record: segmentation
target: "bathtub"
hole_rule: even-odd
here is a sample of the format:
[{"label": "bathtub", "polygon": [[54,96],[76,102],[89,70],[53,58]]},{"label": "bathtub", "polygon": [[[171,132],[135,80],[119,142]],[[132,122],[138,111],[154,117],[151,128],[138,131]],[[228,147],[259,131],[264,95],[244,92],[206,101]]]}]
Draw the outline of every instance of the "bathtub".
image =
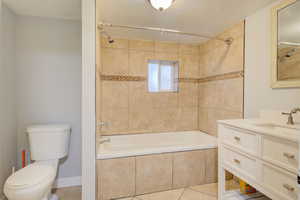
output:
[{"label": "bathtub", "polygon": [[109,138],[111,141],[100,144],[98,142],[97,151],[97,159],[103,160],[104,159],[109,159],[127,157],[166,153],[188,151],[217,148],[217,138],[199,131],[186,131],[184,132],[155,133],[148,134],[128,135],[107,136],[100,138],[103,139]]}]

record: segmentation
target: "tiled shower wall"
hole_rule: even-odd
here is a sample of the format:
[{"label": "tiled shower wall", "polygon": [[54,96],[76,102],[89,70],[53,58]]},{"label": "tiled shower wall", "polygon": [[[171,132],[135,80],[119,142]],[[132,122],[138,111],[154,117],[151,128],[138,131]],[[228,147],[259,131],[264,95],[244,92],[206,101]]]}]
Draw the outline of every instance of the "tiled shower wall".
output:
[{"label": "tiled shower wall", "polygon": [[[98,77],[100,81],[97,82],[98,92],[101,92],[100,99],[101,105],[97,105],[98,110],[97,115],[98,121],[107,122],[102,128],[101,134],[106,135],[134,133],[157,132],[193,130],[198,130],[198,83],[188,80],[199,77],[199,46],[185,45],[174,43],[120,39],[116,39],[113,44],[109,44],[104,37],[101,41],[101,64],[98,68]],[[147,63],[149,59],[174,60],[180,62],[179,77],[189,79],[179,83],[179,92],[169,93],[148,93],[147,78],[148,67]]]},{"label": "tiled shower wall", "polygon": [[[243,117],[243,77],[238,75],[243,73],[244,59],[244,21],[234,26],[218,36],[218,38],[224,38],[233,37],[233,45],[227,46],[223,41],[210,40],[200,46],[151,41],[116,39],[112,45],[105,38],[101,38],[101,58],[97,68],[97,122],[105,122],[105,126],[97,130],[103,135],[154,132],[201,130],[215,136],[217,132],[216,120],[222,119],[239,118]],[[179,61],[179,93],[149,93],[147,86],[147,63],[149,59],[172,60]],[[223,80],[228,74],[232,78]]]},{"label": "tiled shower wall", "polygon": [[[214,40],[210,40],[200,46],[200,77],[210,77],[211,80],[199,84],[198,95],[199,93],[199,129],[212,135],[217,135],[217,125],[216,121],[222,119],[228,119],[243,118],[243,104],[244,80],[243,76],[244,66],[244,22],[241,22],[216,37],[224,39],[231,37],[233,39],[233,43],[229,46],[224,43],[225,42]],[[223,79],[226,74],[232,76],[228,79]]]}]

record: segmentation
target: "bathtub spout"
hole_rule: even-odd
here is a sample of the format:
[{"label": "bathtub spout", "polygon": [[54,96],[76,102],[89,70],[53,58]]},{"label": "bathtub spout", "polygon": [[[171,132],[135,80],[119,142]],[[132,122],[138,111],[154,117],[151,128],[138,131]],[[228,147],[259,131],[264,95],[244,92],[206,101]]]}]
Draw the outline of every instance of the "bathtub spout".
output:
[{"label": "bathtub spout", "polygon": [[109,138],[100,138],[99,141],[100,145],[101,144],[108,142],[111,142],[111,139]]}]

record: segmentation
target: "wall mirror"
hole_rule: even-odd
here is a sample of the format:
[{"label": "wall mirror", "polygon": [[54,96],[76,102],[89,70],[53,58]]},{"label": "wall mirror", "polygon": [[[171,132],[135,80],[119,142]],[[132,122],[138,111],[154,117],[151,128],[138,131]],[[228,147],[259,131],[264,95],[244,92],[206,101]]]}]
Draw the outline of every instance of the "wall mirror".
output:
[{"label": "wall mirror", "polygon": [[272,88],[283,88],[300,87],[300,1],[296,0],[285,0],[280,4],[276,6],[272,10],[272,67]]}]

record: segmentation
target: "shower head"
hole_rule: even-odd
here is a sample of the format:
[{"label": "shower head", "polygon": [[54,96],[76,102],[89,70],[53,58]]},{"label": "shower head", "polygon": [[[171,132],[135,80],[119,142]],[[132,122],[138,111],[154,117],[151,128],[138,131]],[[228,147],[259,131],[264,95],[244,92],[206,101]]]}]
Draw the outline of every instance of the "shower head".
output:
[{"label": "shower head", "polygon": [[114,41],[109,35],[108,38],[107,38],[109,43],[111,44],[115,42]]}]

